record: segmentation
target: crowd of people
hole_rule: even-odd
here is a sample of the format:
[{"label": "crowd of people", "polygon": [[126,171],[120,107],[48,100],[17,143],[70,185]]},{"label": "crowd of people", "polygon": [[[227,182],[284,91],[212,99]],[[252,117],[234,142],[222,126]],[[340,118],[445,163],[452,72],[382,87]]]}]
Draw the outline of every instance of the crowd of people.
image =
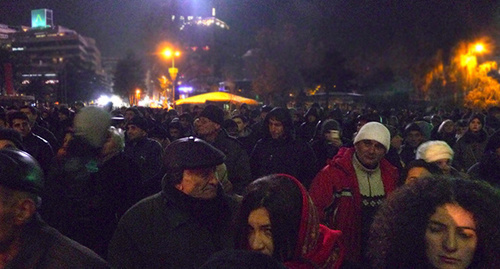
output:
[{"label": "crowd of people", "polygon": [[464,109],[395,110],[323,108],[315,103],[307,109],[264,106],[252,108],[244,104],[230,111],[215,105],[197,106],[181,111],[139,107],[87,106],[79,102],[70,107],[37,108],[32,106],[8,107],[0,112],[0,268],[331,268],[500,268],[500,235],[495,224],[500,224],[500,106],[479,113]]}]

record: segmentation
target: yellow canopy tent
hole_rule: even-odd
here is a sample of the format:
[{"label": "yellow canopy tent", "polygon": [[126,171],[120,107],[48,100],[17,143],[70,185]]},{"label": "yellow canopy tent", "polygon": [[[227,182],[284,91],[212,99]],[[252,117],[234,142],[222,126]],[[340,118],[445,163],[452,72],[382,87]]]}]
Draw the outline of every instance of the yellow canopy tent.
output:
[{"label": "yellow canopy tent", "polygon": [[225,92],[211,92],[207,93],[189,97],[184,99],[180,99],[175,101],[176,105],[191,104],[203,104],[207,102],[207,101],[212,102],[228,102],[234,104],[240,104],[244,103],[250,105],[259,105],[260,103],[259,101],[252,99],[243,97],[229,93]]}]

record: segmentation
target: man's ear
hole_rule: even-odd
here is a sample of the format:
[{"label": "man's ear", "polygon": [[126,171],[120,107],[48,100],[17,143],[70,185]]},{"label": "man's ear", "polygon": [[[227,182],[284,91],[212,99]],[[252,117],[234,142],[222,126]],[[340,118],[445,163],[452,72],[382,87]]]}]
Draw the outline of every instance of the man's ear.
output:
[{"label": "man's ear", "polygon": [[181,191],[183,190],[183,186],[182,183],[178,183],[180,184],[176,184],[175,187],[177,189]]},{"label": "man's ear", "polygon": [[21,225],[25,223],[33,216],[36,211],[36,207],[35,202],[31,199],[25,198],[21,200],[20,200],[16,206],[15,224],[17,225]]}]

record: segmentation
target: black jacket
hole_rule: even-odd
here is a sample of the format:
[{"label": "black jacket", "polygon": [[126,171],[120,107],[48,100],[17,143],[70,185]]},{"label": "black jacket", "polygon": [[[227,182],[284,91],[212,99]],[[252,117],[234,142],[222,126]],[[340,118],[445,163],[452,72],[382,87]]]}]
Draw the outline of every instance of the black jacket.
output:
[{"label": "black jacket", "polygon": [[46,175],[51,165],[52,160],[54,156],[54,152],[50,144],[46,140],[35,134],[32,132],[23,138],[23,145],[26,151],[36,159],[39,163],[42,169],[43,169]]},{"label": "black jacket", "polygon": [[254,179],[267,175],[278,173],[284,173],[296,177],[307,189],[316,173],[317,164],[315,154],[310,146],[305,142],[301,140],[289,139],[281,139],[263,138],[257,142],[250,158],[251,167]]},{"label": "black jacket", "polygon": [[46,224],[39,218],[37,213],[32,220],[23,228],[22,241],[19,252],[13,260],[8,264],[6,268],[29,268],[46,269],[81,268],[110,268],[105,261],[89,249],[66,237],[56,230]]},{"label": "black jacket", "polygon": [[124,151],[125,155],[133,160],[139,168],[141,176],[141,187],[148,195],[148,196],[161,190],[161,174],[163,150],[161,144],[155,140],[145,137],[137,141],[131,141],[127,142]]},{"label": "black jacket", "polygon": [[164,191],[144,199],[127,211],[120,221],[109,247],[108,260],[114,268],[198,268],[215,252],[233,247],[231,227],[232,219],[237,206],[219,190],[217,205],[211,210],[205,210],[201,207],[195,208],[189,204],[195,200],[172,187],[167,187]]},{"label": "black jacket", "polygon": [[235,138],[231,137],[227,134],[225,130],[221,130],[218,134],[214,142],[210,143],[215,147],[223,152],[227,156],[224,162],[227,168],[228,172],[228,180],[232,183],[233,187],[233,191],[238,194],[242,194],[245,188],[251,181],[251,173],[250,168],[249,157],[247,153],[243,148],[240,142]]}]

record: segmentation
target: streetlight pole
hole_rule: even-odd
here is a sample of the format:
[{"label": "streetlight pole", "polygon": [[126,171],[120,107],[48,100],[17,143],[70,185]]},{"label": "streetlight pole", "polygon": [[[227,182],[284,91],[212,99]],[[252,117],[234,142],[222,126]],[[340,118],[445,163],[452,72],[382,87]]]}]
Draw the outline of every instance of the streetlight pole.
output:
[{"label": "streetlight pole", "polygon": [[168,58],[169,57],[173,58],[172,59],[172,67],[168,69],[172,82],[172,88],[171,99],[172,107],[175,108],[175,91],[176,85],[175,87],[176,82],[176,78],[178,73],[178,69],[176,68],[175,67],[175,57],[179,57],[181,52],[177,51],[173,51],[169,49],[167,49],[163,51],[163,55]]}]

